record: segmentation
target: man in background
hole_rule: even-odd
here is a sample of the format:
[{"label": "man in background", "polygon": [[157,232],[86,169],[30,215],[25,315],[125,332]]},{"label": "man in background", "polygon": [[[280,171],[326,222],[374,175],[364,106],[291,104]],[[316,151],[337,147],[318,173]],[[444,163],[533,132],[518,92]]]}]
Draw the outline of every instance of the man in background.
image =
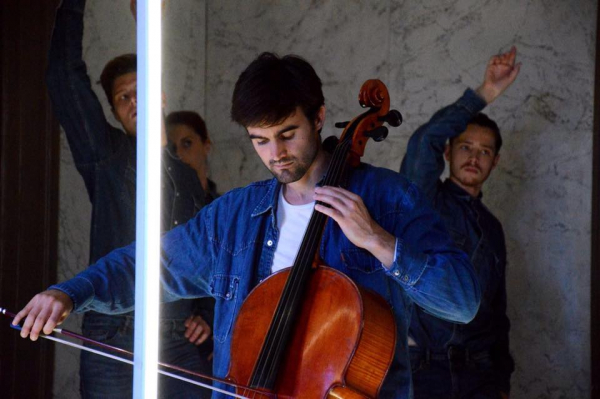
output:
[{"label": "man in background", "polygon": [[[504,92],[516,78],[521,64],[515,64],[516,47],[508,52],[492,57],[487,66],[482,85],[475,91],[469,89],[454,103],[436,112],[429,122],[419,128],[410,138],[400,171],[420,188],[424,195],[440,213],[456,245],[467,253],[476,271],[482,290],[481,304],[475,319],[467,324],[458,324],[442,320],[418,307],[414,307],[409,333],[409,341],[415,399],[483,398],[496,399],[508,397],[510,389],[510,377],[515,365],[509,351],[509,320],[506,314],[506,250],[502,226],[482,202],[482,186],[498,163],[502,139],[497,124],[480,111]],[[442,182],[440,178],[445,168],[444,157],[450,166],[449,178]]]},{"label": "man in background", "polygon": [[[92,218],[90,240],[90,264],[112,251],[135,240],[137,76],[137,62],[134,53],[117,56],[106,65],[101,75],[100,80],[114,116],[121,125],[121,129],[113,127],[108,123],[99,100],[93,91],[82,56],[82,46],[85,0],[63,0],[57,11],[49,58],[47,84],[55,113],[65,132],[77,169],[83,178],[92,206]],[[161,306],[161,361],[201,372],[210,373],[211,366],[206,353],[195,347],[209,339],[212,331],[206,320],[212,320],[212,302],[205,300],[183,300]],[[164,150],[162,158],[162,212],[161,229],[166,231],[187,221],[205,204],[205,195],[195,171]],[[132,398],[132,366],[82,351],[80,365],[81,393],[84,398]],[[106,315],[90,311],[84,316],[82,330],[87,337],[132,351],[134,321],[132,312],[118,315]],[[210,397],[208,391],[189,384],[168,378],[161,378],[161,396],[178,397]],[[163,146],[168,142],[163,127]]]}]

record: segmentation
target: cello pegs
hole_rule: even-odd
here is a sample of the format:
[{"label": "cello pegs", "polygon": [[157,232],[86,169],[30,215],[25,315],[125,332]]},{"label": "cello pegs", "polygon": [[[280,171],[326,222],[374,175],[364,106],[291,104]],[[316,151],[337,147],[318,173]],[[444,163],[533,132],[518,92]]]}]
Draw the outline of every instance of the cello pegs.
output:
[{"label": "cello pegs", "polygon": [[365,136],[372,138],[374,141],[378,142],[382,141],[387,137],[388,133],[388,128],[384,126],[381,126],[365,133]]},{"label": "cello pegs", "polygon": [[403,118],[400,112],[396,110],[391,110],[384,116],[379,118],[380,121],[384,121],[388,123],[390,126],[397,127],[403,122]]}]

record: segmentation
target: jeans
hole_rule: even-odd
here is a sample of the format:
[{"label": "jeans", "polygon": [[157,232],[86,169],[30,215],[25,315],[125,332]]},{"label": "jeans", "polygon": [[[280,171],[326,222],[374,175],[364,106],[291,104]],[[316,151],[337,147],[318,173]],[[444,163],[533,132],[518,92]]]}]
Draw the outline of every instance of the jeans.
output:
[{"label": "jeans", "polygon": [[[131,399],[133,389],[133,366],[91,353],[83,351],[81,355],[80,375],[81,379],[81,394],[84,399],[116,398]],[[178,366],[205,374],[211,375],[211,364],[207,359],[211,351],[210,345],[203,344],[199,348],[190,343],[183,335],[185,331],[184,320],[164,319],[160,321],[160,361]],[[133,352],[134,318],[128,315],[116,315],[110,316],[94,313],[89,313],[84,316],[83,334],[89,338],[128,350]],[[158,380],[159,398],[210,398],[211,394],[210,390],[168,377],[160,375]],[[182,373],[185,378],[194,378]]]},{"label": "jeans", "polygon": [[414,399],[501,399],[501,389],[498,383],[498,374],[493,365],[490,354],[486,351],[473,353],[454,347],[450,347],[447,353],[433,353],[410,347],[410,357],[412,372]]}]

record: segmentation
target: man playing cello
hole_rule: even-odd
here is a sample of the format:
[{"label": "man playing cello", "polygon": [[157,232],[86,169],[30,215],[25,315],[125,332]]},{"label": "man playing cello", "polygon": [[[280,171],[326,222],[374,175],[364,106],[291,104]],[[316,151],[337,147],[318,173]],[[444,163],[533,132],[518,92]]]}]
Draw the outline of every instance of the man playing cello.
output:
[{"label": "man playing cello", "polygon": [[[410,313],[414,303],[438,317],[461,323],[469,322],[478,310],[480,293],[475,274],[464,253],[454,247],[437,214],[432,210],[414,185],[397,173],[363,163],[348,172],[346,189],[319,185],[332,157],[322,148],[320,132],[325,119],[325,108],[320,79],[310,64],[296,56],[279,57],[270,53],[263,53],[240,75],[234,90],[231,113],[233,120],[245,127],[257,154],[275,178],[230,191],[204,208],[189,222],[164,235],[161,284],[164,300],[211,296],[216,299],[214,327],[214,375],[224,377],[230,368],[232,326],[243,302],[253,288],[276,271],[293,263],[307,222],[314,210],[330,217],[321,240],[320,257],[331,267],[344,273],[356,283],[381,295],[392,307],[398,335],[393,361],[380,392],[380,398],[411,398],[411,381],[407,340]],[[36,340],[41,332],[49,333],[73,311],[123,312],[134,308],[134,246],[128,246],[112,252],[78,275],[35,296],[13,321],[16,325],[24,319],[21,335]]]}]

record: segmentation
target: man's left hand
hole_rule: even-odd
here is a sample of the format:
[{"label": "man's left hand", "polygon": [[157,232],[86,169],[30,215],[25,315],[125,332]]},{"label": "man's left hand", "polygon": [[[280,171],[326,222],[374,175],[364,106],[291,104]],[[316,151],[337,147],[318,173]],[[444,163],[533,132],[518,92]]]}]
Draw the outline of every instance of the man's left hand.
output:
[{"label": "man's left hand", "polygon": [[191,315],[185,322],[186,330],[184,335],[189,341],[195,345],[199,345],[206,341],[210,336],[212,332],[210,327],[204,320],[201,316],[197,316]]},{"label": "man's left hand", "polygon": [[357,195],[347,190],[337,187],[326,186],[315,188],[314,199],[329,205],[330,207],[319,204],[315,204],[315,210],[320,212],[330,217],[337,222],[345,236],[355,245],[368,251],[381,261],[385,266],[389,267],[393,263],[395,250],[395,238],[372,219],[368,211],[361,198]]}]

